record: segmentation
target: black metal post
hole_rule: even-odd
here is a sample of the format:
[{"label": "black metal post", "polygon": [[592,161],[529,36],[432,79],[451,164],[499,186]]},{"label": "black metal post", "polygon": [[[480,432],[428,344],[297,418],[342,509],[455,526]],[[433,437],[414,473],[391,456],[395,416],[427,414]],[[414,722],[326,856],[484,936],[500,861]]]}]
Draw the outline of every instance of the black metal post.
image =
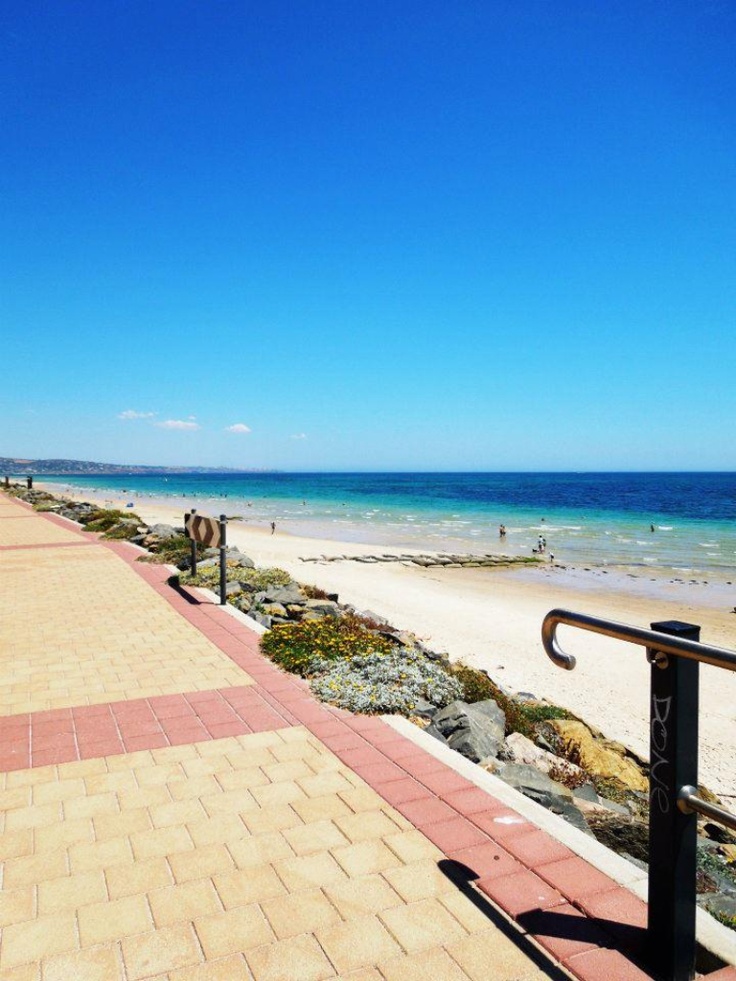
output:
[{"label": "black metal post", "polygon": [[226,538],[227,516],[223,514],[220,517],[220,605],[226,605],[226,587],[227,579],[226,556]]},{"label": "black metal post", "polygon": [[[193,578],[197,575],[197,544],[194,535],[190,533],[190,573]],[[189,513],[188,516],[193,519],[196,514],[196,509],[192,509]],[[187,523],[187,517],[185,514],[185,528]]]},{"label": "black metal post", "polygon": [[[651,664],[649,877],[647,946],[649,964],[657,977],[669,981],[689,981],[694,977],[696,894],[696,846],[697,814],[685,814],[678,806],[678,793],[684,785],[697,786],[699,662],[662,654],[648,647],[647,656]],[[699,626],[677,621],[651,623],[651,629],[668,635],[698,641],[700,633]]]}]

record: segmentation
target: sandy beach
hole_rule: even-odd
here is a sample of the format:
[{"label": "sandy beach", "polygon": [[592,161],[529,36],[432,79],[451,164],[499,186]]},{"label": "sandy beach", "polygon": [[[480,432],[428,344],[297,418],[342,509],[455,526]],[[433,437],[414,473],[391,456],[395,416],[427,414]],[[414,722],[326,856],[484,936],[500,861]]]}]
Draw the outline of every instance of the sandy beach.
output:
[{"label": "sandy beach", "polygon": [[[561,671],[547,659],[539,639],[543,616],[557,606],[646,627],[655,621],[675,619],[701,625],[701,640],[724,648],[736,648],[736,588],[724,580],[673,581],[662,574],[595,568],[569,568],[545,564],[533,567],[489,569],[425,569],[396,564],[361,564],[347,560],[334,562],[304,562],[317,557],[377,554],[392,549],[321,539],[303,538],[233,520],[228,524],[228,541],[249,555],[259,565],[275,565],[286,569],[295,579],[339,593],[341,600],[383,616],[399,628],[411,630],[436,650],[446,651],[451,657],[486,669],[496,681],[516,691],[526,691],[561,704],[643,756],[648,756],[648,696],[650,671],[643,649],[564,627],[559,635],[563,647],[579,659],[575,672]],[[734,674],[703,665],[701,669],[700,780],[726,800],[736,801],[736,781],[732,761],[736,747],[736,680]],[[182,524],[183,514],[162,502],[137,498],[135,510],[146,523]],[[87,493],[68,496],[123,507],[128,501]],[[67,493],[61,485],[48,486],[54,493]]]}]

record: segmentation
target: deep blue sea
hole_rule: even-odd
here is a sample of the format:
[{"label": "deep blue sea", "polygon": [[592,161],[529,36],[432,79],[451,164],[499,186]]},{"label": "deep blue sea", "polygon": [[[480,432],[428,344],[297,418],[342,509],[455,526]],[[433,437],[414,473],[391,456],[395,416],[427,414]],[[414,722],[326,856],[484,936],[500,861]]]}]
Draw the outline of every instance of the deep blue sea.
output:
[{"label": "deep blue sea", "polygon": [[[163,476],[103,476],[46,479],[135,501],[141,496],[163,500],[184,510],[194,507],[206,514],[241,515],[247,523],[265,527],[275,520],[277,529],[311,537],[395,547],[415,547],[434,550],[530,554],[541,534],[558,562],[636,566],[690,571],[731,570],[736,564],[736,473],[250,473],[246,474],[182,474]],[[506,538],[499,540],[499,524],[507,526]]]}]

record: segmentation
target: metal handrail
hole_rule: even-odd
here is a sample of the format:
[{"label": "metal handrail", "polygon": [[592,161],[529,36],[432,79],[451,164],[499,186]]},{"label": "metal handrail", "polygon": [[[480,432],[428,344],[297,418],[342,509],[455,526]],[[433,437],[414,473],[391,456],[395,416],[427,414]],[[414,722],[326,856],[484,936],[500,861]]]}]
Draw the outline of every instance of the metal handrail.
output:
[{"label": "metal handrail", "polygon": [[[736,672],[736,653],[731,651],[687,639],[675,637],[652,630],[562,609],[553,609],[544,619],[542,627],[542,642],[546,653],[557,666],[572,671],[576,665],[575,657],[563,651],[556,640],[556,630],[559,625],[572,626],[646,647],[651,661],[656,662],[656,655],[671,655],[708,664]],[[687,814],[695,812],[718,822],[736,832],[736,815],[699,797],[693,786],[683,786],[678,793],[677,805],[680,811]]]},{"label": "metal handrail", "polygon": [[557,666],[567,670],[574,670],[576,663],[575,657],[562,651],[556,639],[556,629],[559,624],[572,626],[646,647],[659,653],[682,657],[736,672],[736,653],[731,651],[694,641],[675,637],[659,632],[562,609],[554,609],[544,617],[542,628],[542,642],[546,653]]}]

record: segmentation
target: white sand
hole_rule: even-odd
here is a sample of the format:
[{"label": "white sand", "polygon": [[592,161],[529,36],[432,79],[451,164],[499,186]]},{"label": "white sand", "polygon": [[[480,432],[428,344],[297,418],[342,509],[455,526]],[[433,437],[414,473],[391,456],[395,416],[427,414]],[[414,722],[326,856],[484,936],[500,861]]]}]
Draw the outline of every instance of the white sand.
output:
[{"label": "white sand", "polygon": [[[341,600],[383,616],[399,628],[411,630],[437,650],[488,670],[494,679],[516,691],[528,691],[566,707],[643,756],[648,756],[648,698],[650,669],[643,649],[565,627],[558,633],[562,646],[579,659],[574,672],[561,671],[547,658],[541,646],[540,629],[543,618],[552,608],[562,607],[648,628],[653,621],[676,619],[701,625],[701,640],[722,647],[736,649],[736,589],[721,582],[688,584],[612,571],[553,568],[549,566],[513,569],[424,569],[394,564],[362,564],[349,561],[313,564],[299,561],[303,557],[392,553],[395,549],[297,537],[231,520],[227,540],[250,556],[257,564],[281,566],[300,581],[339,593]],[[736,783],[734,719],[736,715],[736,674],[701,665],[700,777],[713,791],[736,802]],[[147,524],[159,521],[180,525],[184,516],[158,501],[136,500],[136,511]],[[88,493],[78,499],[93,499]]]}]

